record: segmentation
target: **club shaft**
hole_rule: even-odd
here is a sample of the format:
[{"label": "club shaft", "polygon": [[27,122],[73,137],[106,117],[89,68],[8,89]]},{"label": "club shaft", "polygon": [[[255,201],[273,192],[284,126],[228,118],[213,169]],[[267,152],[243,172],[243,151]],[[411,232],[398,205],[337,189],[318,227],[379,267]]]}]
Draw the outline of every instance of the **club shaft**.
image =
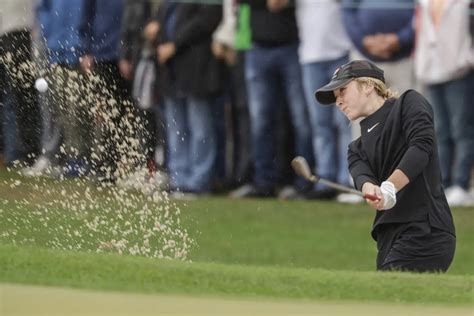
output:
[{"label": "club shaft", "polygon": [[311,174],[310,168],[306,161],[303,157],[295,157],[292,161],[291,165],[297,174],[306,179],[312,182],[316,183],[318,182],[323,184],[336,190],[357,195],[369,200],[376,201],[381,200],[376,195],[368,194],[364,194],[363,192],[341,185],[328,180],[323,179]]},{"label": "club shaft", "polygon": [[364,194],[361,192],[357,190],[348,188],[342,185],[320,178],[317,181],[316,177],[312,177],[312,181],[314,182],[318,182],[339,191],[350,193],[358,195],[362,197],[364,197]]}]

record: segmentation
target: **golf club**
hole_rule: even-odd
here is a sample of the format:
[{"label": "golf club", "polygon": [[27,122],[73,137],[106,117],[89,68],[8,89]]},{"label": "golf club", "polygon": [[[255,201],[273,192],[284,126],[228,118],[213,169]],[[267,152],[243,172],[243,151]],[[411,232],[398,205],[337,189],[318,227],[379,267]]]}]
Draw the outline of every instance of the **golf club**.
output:
[{"label": "golf club", "polygon": [[380,200],[377,196],[369,194],[365,194],[360,191],[338,184],[328,180],[324,179],[312,174],[308,164],[305,158],[298,156],[293,159],[291,163],[292,167],[297,174],[305,179],[314,183],[318,182],[332,188],[342,192],[350,193],[355,194],[370,200],[375,201]]}]

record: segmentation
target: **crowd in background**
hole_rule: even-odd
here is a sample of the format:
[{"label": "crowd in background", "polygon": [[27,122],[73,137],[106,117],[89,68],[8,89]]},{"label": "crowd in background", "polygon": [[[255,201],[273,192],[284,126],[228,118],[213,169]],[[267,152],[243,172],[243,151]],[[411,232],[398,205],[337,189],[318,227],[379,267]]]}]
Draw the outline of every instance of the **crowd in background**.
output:
[{"label": "crowd in background", "polygon": [[175,197],[190,197],[217,192],[228,192],[232,198],[257,197],[332,199],[348,203],[362,202],[359,196],[340,193],[323,185],[310,183],[296,176],[290,168],[291,157],[304,156],[319,177],[352,187],[347,164],[347,146],[360,132],[358,124],[352,124],[334,107],[317,104],[313,92],[328,81],[339,66],[353,59],[369,59],[384,69],[387,85],[400,92],[410,89],[421,90],[433,105],[443,181],[449,204],[454,205],[474,205],[474,191],[470,189],[474,162],[474,94],[473,5],[470,0],[400,0],[396,1],[342,0],[225,0],[219,1],[132,0],[4,0],[0,4],[0,26],[1,158],[4,166],[22,166],[21,172],[26,176],[89,177],[95,180],[128,187],[143,181],[152,181]]}]

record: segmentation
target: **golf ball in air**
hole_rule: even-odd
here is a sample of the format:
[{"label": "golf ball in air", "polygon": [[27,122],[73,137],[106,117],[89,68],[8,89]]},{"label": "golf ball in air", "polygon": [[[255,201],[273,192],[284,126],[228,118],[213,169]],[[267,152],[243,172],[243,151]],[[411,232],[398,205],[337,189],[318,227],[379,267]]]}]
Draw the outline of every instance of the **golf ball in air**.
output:
[{"label": "golf ball in air", "polygon": [[47,91],[48,87],[48,85],[47,81],[43,78],[38,78],[35,83],[35,87],[38,91],[42,93]]}]

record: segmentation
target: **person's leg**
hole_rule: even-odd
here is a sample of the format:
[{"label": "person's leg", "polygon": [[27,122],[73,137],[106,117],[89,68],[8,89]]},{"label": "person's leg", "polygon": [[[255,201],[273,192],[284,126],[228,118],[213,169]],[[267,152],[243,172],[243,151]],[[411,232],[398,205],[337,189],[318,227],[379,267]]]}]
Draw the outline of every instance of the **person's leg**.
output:
[{"label": "person's leg", "polygon": [[267,49],[256,46],[246,54],[245,67],[246,83],[248,96],[251,127],[252,147],[252,151],[254,155],[254,183],[256,186],[272,190],[276,183],[275,149],[274,132],[275,116],[276,110],[275,105],[274,92],[277,86],[276,70],[274,68],[274,54],[272,49]]},{"label": "person's leg", "polygon": [[[3,108],[2,124],[3,134],[3,150],[5,162],[8,164],[21,160],[26,152],[22,128],[21,120],[22,112],[25,106],[22,94],[26,93],[25,85],[30,82],[26,82],[27,74],[23,71],[19,70],[28,59],[25,40],[26,41],[27,32],[22,32],[16,31],[5,34],[0,37],[0,49],[3,59],[0,67],[2,84],[0,84],[2,88],[0,92],[2,94]],[[5,59],[7,53],[11,56]]]},{"label": "person's leg", "polygon": [[[68,164],[74,169],[82,170],[78,175],[90,169],[89,160],[91,152],[93,138],[92,137],[95,126],[95,122],[91,110],[96,100],[92,101],[89,97],[84,98],[84,95],[91,96],[90,92],[85,88],[87,79],[78,68],[75,67],[66,69],[66,78],[67,86],[64,87],[65,107],[66,115],[69,120],[70,128],[70,137],[69,142],[70,146],[65,146],[66,152],[69,152],[69,156],[73,160]],[[70,175],[75,176],[76,172],[73,171]]]},{"label": "person's leg", "polygon": [[227,144],[227,136],[226,108],[228,104],[227,97],[223,95],[213,99],[210,104],[211,122],[214,128],[214,133],[217,153],[213,168],[214,169],[212,183],[216,190],[222,190],[226,185],[228,173],[227,172],[227,168],[229,164],[227,160],[226,144]]},{"label": "person's leg", "polygon": [[38,100],[40,108],[41,121],[42,125],[41,142],[41,154],[48,158],[50,160],[54,162],[58,153],[62,138],[62,129],[58,119],[58,115],[56,107],[52,104],[53,101],[50,95],[51,93],[49,90],[44,93],[38,96]]},{"label": "person's leg", "polygon": [[451,173],[453,160],[454,146],[451,131],[451,125],[450,114],[446,100],[444,84],[429,85],[427,88],[428,95],[434,110],[434,123],[438,144],[438,148],[442,178],[443,185],[445,189],[451,186]]},{"label": "person's leg", "polygon": [[[282,186],[282,190],[279,191],[278,196],[281,199],[286,199],[294,197],[297,194],[296,189],[299,191],[304,191],[305,187],[305,181],[301,178],[296,176],[295,172],[291,168],[291,160],[295,157],[296,143],[295,129],[291,117],[290,107],[286,98],[283,80],[278,83],[278,90],[275,91],[275,95],[277,102],[275,106],[276,123],[275,124],[278,128],[275,129],[274,134],[275,140],[277,145],[275,155],[276,170],[277,178],[276,177],[277,186]],[[311,165],[313,163],[310,159]]]},{"label": "person's leg", "polygon": [[347,118],[341,111],[335,109],[335,118],[336,124],[338,128],[338,143],[337,155],[338,159],[337,178],[337,182],[344,185],[352,186],[352,179],[349,172],[348,159],[347,154],[349,145],[352,140],[352,132],[349,120]]},{"label": "person's leg", "polygon": [[25,30],[15,32],[13,50],[15,67],[14,80],[13,84],[17,101],[18,108],[16,108],[19,137],[18,142],[22,148],[26,159],[31,154],[35,155],[39,152],[40,142],[40,122],[39,109],[37,101],[37,94],[33,86],[35,81],[31,50],[32,45],[30,32]]},{"label": "person's leg", "polygon": [[[40,139],[41,155],[51,162],[56,163],[57,156],[61,142],[62,135],[62,131],[58,121],[58,114],[55,106],[52,106],[51,89],[49,89],[44,92],[38,94],[38,100],[41,122],[41,135]],[[47,82],[51,82],[51,68],[48,59],[48,54],[46,44],[44,38],[39,34],[34,34],[33,39],[33,47],[34,51],[33,56],[33,60],[38,69],[37,74],[38,78],[45,78]]]},{"label": "person's leg", "polygon": [[4,92],[2,97],[3,103],[2,120],[3,144],[3,150],[4,160],[6,164],[10,164],[17,160],[21,158],[21,147],[19,141],[19,136],[16,111],[17,105],[17,101],[14,94],[10,84],[7,82],[3,91]]},{"label": "person's leg", "polygon": [[61,147],[61,151],[65,157],[65,166],[63,169],[63,175],[70,177],[76,177],[84,175],[91,168],[88,160],[91,147],[91,137],[93,122],[90,111],[91,105],[90,95],[85,87],[85,78],[81,71],[75,66],[60,66],[56,68],[57,82],[54,83],[54,92],[59,110],[61,118],[61,123],[64,128],[64,142]]},{"label": "person's leg", "polygon": [[154,140],[154,159],[158,169],[162,170],[166,169],[166,163],[167,159],[166,154],[167,143],[166,132],[166,123],[164,109],[164,105],[162,101],[152,107],[152,111],[153,119],[155,123],[154,125],[155,129],[153,134],[155,135]]},{"label": "person's leg", "polygon": [[166,132],[168,143],[168,168],[170,180],[170,190],[186,190],[186,186],[189,176],[190,161],[188,160],[189,154],[189,133],[187,123],[187,113],[188,109],[185,99],[172,97],[165,97],[164,101],[166,128]]},{"label": "person's leg", "polygon": [[241,52],[237,56],[237,61],[232,70],[231,81],[231,91],[232,119],[234,136],[233,159],[234,163],[233,170],[233,181],[237,184],[243,184],[251,180],[252,157],[253,156],[251,152],[250,121],[248,103],[247,92],[245,84],[245,70],[244,66],[245,57],[245,53]]},{"label": "person's leg", "polygon": [[141,138],[145,131],[146,125],[142,118],[140,118],[138,112],[132,103],[131,99],[129,83],[121,76],[116,61],[100,62],[95,66],[94,73],[100,80],[93,86],[96,108],[101,114],[103,120],[100,122],[103,133],[100,143],[101,146],[107,146],[108,150],[104,152],[105,160],[104,162],[115,176],[114,179],[125,178],[139,166],[145,166],[146,162],[146,151],[142,146]]},{"label": "person's leg", "polygon": [[215,163],[217,155],[217,147],[216,132],[213,124],[212,115],[212,111],[215,101],[213,98],[199,98],[187,97],[188,107],[187,119],[190,131],[189,148],[189,154],[190,170],[189,177],[187,181],[187,189],[197,193],[210,191],[211,187],[211,181],[213,176]]},{"label": "person's leg", "polygon": [[[316,173],[323,178],[339,182],[343,184],[348,184],[349,178],[347,163],[347,149],[348,145],[351,140],[351,131],[348,120],[333,106],[327,106],[319,104],[314,97],[314,91],[329,81],[336,68],[348,61],[348,57],[344,56],[335,60],[303,65],[304,83],[305,91],[307,99],[313,133],[313,148],[316,159]],[[316,185],[317,190],[324,188],[322,185]]]},{"label": "person's leg", "polygon": [[[301,67],[298,60],[297,45],[291,45],[280,48],[279,59],[279,64],[281,71],[281,77],[283,81],[283,87],[286,95],[286,99],[291,117],[295,140],[295,155],[304,157],[311,165],[313,164],[312,141],[311,125],[308,117],[308,113],[302,81]],[[302,189],[308,184],[299,177],[296,182],[297,188]]]},{"label": "person's leg", "polygon": [[455,148],[454,149],[453,180],[453,184],[460,187],[465,190],[469,190],[471,171],[474,165],[474,107],[472,103],[474,95],[474,70],[462,78],[445,83],[445,95],[448,108],[453,139]]},{"label": "person's leg", "polygon": [[[303,65],[303,73],[305,93],[308,105],[308,111],[311,124],[313,149],[316,165],[315,169],[318,176],[332,181],[336,181],[337,170],[336,149],[336,137],[333,119],[335,109],[331,106],[324,106],[316,102],[314,95],[314,91],[319,87],[323,86],[328,80],[325,62],[307,64]],[[315,189],[322,189],[321,185],[316,185]]]}]

